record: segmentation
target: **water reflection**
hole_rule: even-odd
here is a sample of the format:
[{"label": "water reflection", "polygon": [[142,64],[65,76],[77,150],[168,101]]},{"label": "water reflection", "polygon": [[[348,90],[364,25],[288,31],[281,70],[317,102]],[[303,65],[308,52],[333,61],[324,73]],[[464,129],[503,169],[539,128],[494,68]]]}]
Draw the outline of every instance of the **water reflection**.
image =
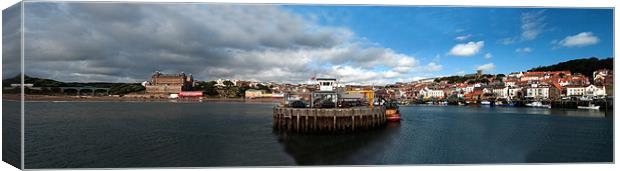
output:
[{"label": "water reflection", "polygon": [[298,134],[292,133],[274,132],[278,137],[278,142],[283,145],[286,153],[293,157],[297,165],[346,165],[363,164],[367,165],[372,164],[372,160],[360,160],[359,157],[371,157],[384,152],[395,139],[393,136],[400,133],[400,123],[388,123],[385,127],[366,132],[335,134],[324,135],[326,134]]}]

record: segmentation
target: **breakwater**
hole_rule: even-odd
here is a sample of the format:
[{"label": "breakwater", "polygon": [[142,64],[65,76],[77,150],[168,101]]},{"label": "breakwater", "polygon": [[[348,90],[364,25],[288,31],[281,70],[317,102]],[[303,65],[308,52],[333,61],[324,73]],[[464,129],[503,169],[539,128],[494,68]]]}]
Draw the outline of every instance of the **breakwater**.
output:
[{"label": "breakwater", "polygon": [[276,131],[298,132],[302,133],[321,132],[348,132],[371,129],[384,126],[386,122],[385,111],[384,107],[364,107],[348,108],[330,109],[308,108],[295,108],[273,107],[273,126]]}]

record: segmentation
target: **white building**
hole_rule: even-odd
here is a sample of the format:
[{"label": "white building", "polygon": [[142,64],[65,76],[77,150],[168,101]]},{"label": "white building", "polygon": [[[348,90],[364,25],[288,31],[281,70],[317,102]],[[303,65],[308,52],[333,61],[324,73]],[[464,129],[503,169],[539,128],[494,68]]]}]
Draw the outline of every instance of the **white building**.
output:
[{"label": "white building", "polygon": [[515,73],[511,73],[506,77],[520,78],[524,75],[523,74],[522,72],[513,72]]},{"label": "white building", "polygon": [[608,75],[610,71],[606,69],[600,69],[602,70],[598,70],[593,72],[593,77],[591,77],[595,80],[602,79],[604,80],[607,75]]},{"label": "white building", "polygon": [[227,85],[224,84],[224,82],[229,81],[234,85],[232,86],[238,86],[236,85],[239,80],[234,80],[222,79],[219,79],[215,80],[216,84],[214,85],[223,87]]},{"label": "white building", "polygon": [[328,78],[318,78],[316,79],[319,85],[319,90],[322,91],[335,91],[335,87],[334,89],[336,83],[336,79]]},{"label": "white building", "polygon": [[445,94],[443,90],[439,90],[429,89],[426,87],[425,88],[419,91],[419,95],[422,95],[423,97],[436,98],[444,98],[445,96]]},{"label": "white building", "polygon": [[432,90],[432,89],[427,92],[428,93],[428,97],[440,98],[444,98],[445,96],[445,94],[443,90]]},{"label": "white building", "polygon": [[583,96],[585,92],[585,87],[577,86],[571,86],[566,88],[566,95],[569,96]]},{"label": "white building", "polygon": [[508,96],[511,98],[517,98],[520,92],[522,92],[522,88],[518,87],[519,88],[509,88],[508,91]]},{"label": "white building", "polygon": [[464,94],[468,94],[474,91],[475,85],[468,85],[467,87],[463,88],[463,92]]},{"label": "white building", "polygon": [[495,97],[500,98],[504,98],[504,99],[508,98],[508,94],[509,88],[507,87],[503,87],[501,88],[494,88],[493,91],[493,95],[494,93]]},{"label": "white building", "polygon": [[545,99],[549,98],[549,87],[538,86],[535,84],[533,84],[532,87],[527,88],[527,90],[526,97],[533,98],[541,99]]},{"label": "white building", "polygon": [[606,95],[606,91],[604,87],[594,86],[596,85],[591,85],[587,87],[585,87],[585,90],[584,95],[587,96],[596,96],[601,97],[599,96],[604,96]]},{"label": "white building", "polygon": [[482,90],[483,94],[492,94],[493,93],[493,89],[491,88],[483,88]]}]

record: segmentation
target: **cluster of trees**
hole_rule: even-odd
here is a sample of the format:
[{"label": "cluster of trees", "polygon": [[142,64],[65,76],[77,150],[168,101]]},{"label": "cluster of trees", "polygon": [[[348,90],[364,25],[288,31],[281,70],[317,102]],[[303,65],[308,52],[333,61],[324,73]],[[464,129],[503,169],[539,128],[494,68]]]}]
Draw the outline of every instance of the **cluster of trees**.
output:
[{"label": "cluster of trees", "polygon": [[116,95],[122,95],[134,92],[138,92],[145,91],[145,87],[138,83],[115,83],[110,87],[109,94]]},{"label": "cluster of trees", "polygon": [[[136,92],[144,91],[146,89],[138,83],[111,83],[101,82],[89,83],[85,83],[69,82],[71,83],[62,82],[50,79],[46,79],[28,76],[29,75],[24,75],[24,83],[29,84],[33,84],[33,87],[42,87],[41,90],[30,89],[26,87],[25,89],[25,93],[32,94],[41,94],[52,95],[61,93],[59,86],[60,87],[87,87],[106,88],[110,88],[109,94],[121,95]],[[21,84],[20,74],[16,76],[11,78],[5,79],[2,82],[3,87],[10,87],[11,84]],[[19,89],[8,89],[2,91],[5,93],[20,93]]]},{"label": "cluster of trees", "polygon": [[571,60],[548,66],[539,66],[527,71],[558,71],[567,70],[573,73],[580,73],[590,77],[592,82],[591,74],[595,71],[601,69],[608,69],[613,70],[613,58],[599,59],[595,57],[590,57],[592,58],[587,58]]},{"label": "cluster of trees", "polygon": [[237,86],[233,82],[229,81],[224,81],[222,84],[225,86],[217,86],[217,82],[213,81],[207,81],[205,82],[197,82],[193,90],[196,91],[203,91],[205,95],[212,97],[223,97],[227,98],[244,97],[246,90],[253,89],[264,90],[270,93],[271,92],[271,88],[267,86],[260,84],[256,85],[255,87],[251,87],[247,85]]},{"label": "cluster of trees", "polygon": [[489,78],[501,79],[505,77],[505,75],[503,74],[492,75],[490,74],[484,74],[479,77],[475,76],[453,76],[436,78],[434,81],[437,82],[448,81],[446,82],[450,84],[461,83],[489,83]]}]

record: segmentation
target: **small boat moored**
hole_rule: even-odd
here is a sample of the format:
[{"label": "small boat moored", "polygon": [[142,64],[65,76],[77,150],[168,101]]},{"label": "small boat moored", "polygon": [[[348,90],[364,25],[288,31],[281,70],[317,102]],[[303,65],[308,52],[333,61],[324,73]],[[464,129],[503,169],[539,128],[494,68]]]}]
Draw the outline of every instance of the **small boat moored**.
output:
[{"label": "small boat moored", "polygon": [[535,101],[536,102],[532,102],[525,105],[529,107],[545,108],[551,108],[551,105],[546,105],[541,103],[543,102]]},{"label": "small boat moored", "polygon": [[588,106],[577,106],[578,109],[584,109],[595,110],[599,110],[600,106],[597,106],[591,103],[589,103]]}]

